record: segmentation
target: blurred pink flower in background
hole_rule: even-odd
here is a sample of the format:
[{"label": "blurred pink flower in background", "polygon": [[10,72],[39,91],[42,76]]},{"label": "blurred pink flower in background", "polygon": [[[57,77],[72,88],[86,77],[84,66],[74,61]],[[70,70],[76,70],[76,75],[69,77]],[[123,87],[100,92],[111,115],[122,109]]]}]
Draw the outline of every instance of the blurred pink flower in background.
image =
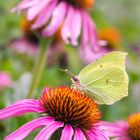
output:
[{"label": "blurred pink flower in background", "polygon": [[25,54],[29,56],[33,56],[37,54],[39,50],[39,40],[35,34],[34,32],[30,31],[30,29],[31,23],[28,21],[27,20],[24,16],[21,21],[21,30],[23,35],[22,36],[18,38],[13,40],[10,44],[10,47],[16,52],[20,54]]},{"label": "blurred pink flower in background", "polygon": [[129,46],[130,50],[131,48],[133,52],[139,57],[140,57],[140,43],[139,42],[137,43],[132,44]]},{"label": "blurred pink flower in background", "polygon": [[27,54],[28,56],[32,56],[38,53],[38,49],[39,45],[34,43],[30,41],[29,40],[29,39],[22,37],[24,38],[20,38],[12,41],[12,43],[10,45],[11,48],[15,51],[20,54]]},{"label": "blurred pink flower in background", "polygon": [[55,34],[60,27],[62,26],[61,33],[62,39],[63,39],[65,43],[69,43],[75,46],[78,45],[78,39],[81,33],[82,33],[81,38],[81,47],[83,48],[88,47],[92,49],[90,50],[98,50],[99,48],[98,36],[97,36],[95,24],[94,23],[88,14],[87,9],[91,8],[95,1],[95,0],[67,0],[62,1],[60,0],[23,0],[12,10],[18,12],[23,12],[26,14],[27,20],[28,20],[32,22],[31,29],[33,30],[40,29],[43,36],[45,37],[49,37]]},{"label": "blurred pink flower in background", "polygon": [[6,137],[5,140],[21,140],[28,136],[31,132],[41,127],[43,127],[34,139],[35,140],[48,140],[50,137],[56,140],[109,140],[105,133],[101,130],[101,126],[99,123],[101,116],[101,114],[96,103],[90,98],[88,97],[80,91],[68,87],[62,86],[61,87],[46,89],[44,90],[40,100],[27,99],[19,101],[13,104],[8,107],[1,110],[0,111],[0,120],[16,116],[20,116],[24,114],[34,112],[40,113],[43,115],[36,119],[31,121],[27,123],[22,126],[17,130]]},{"label": "blurred pink flower in background", "polygon": [[109,135],[107,136],[111,138],[111,140],[139,140],[140,138],[140,113],[137,113],[130,115],[126,121],[119,120],[111,123],[109,122],[101,122],[102,126],[102,127],[106,132],[107,135]]},{"label": "blurred pink flower in background", "polygon": [[10,75],[8,73],[1,71],[0,72],[0,89],[2,89],[8,87],[12,85],[12,81]]},{"label": "blurred pink flower in background", "polygon": [[103,56],[105,54],[111,51],[119,50],[121,49],[120,44],[120,42],[121,38],[119,33],[117,29],[113,28],[107,28],[100,30],[98,34],[99,34],[99,40],[100,38],[99,45],[100,46],[98,51],[93,51],[88,47],[86,47],[82,49],[80,47],[80,54],[81,58],[85,64],[91,63],[91,62],[96,60]]}]

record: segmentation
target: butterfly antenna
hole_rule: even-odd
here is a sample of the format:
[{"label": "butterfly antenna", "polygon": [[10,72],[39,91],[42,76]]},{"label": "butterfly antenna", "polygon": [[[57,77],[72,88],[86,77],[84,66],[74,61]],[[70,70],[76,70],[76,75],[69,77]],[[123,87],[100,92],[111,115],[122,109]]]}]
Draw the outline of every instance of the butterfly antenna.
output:
[{"label": "butterfly antenna", "polygon": [[64,72],[71,76],[71,77],[75,76],[70,70],[66,69],[59,69],[59,70]]}]

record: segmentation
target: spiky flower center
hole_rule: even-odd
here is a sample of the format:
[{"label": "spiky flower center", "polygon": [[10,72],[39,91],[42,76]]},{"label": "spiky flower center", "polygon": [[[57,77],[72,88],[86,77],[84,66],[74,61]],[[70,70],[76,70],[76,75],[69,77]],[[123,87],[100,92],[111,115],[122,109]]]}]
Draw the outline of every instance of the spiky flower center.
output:
[{"label": "spiky flower center", "polygon": [[86,9],[93,7],[92,6],[95,2],[95,0],[66,0],[66,1],[76,7]]},{"label": "spiky flower center", "polygon": [[93,124],[98,122],[101,116],[101,114],[95,102],[90,98],[85,95],[85,94],[78,90],[63,86],[63,87],[54,88],[44,91],[43,95],[41,97],[40,101],[43,107],[45,108],[46,112],[43,112],[55,118],[55,120],[64,122],[65,124],[69,124],[74,127],[78,127],[82,129],[82,130],[86,130],[91,128]]},{"label": "spiky flower center", "polygon": [[135,113],[137,114],[134,114],[130,116],[129,116],[128,120],[129,128],[129,133],[131,137],[135,140],[140,140],[140,113]]}]

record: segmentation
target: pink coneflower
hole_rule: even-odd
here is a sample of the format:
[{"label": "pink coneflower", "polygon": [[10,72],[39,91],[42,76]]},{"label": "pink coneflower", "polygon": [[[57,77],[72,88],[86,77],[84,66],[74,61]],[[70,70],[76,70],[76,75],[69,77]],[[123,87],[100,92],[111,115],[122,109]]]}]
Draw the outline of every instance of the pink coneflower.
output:
[{"label": "pink coneflower", "polygon": [[8,73],[0,71],[0,89],[1,89],[11,86],[12,82],[10,75]]},{"label": "pink coneflower", "polygon": [[4,109],[0,110],[0,119],[5,119],[10,117],[23,115],[23,114],[31,112],[35,112],[43,114],[39,117],[39,118],[27,123],[11,134],[6,137],[5,140],[21,140],[23,139],[33,131],[40,127],[43,127],[41,131],[37,135],[34,139],[37,140],[47,140],[50,138],[54,138],[55,136],[55,140],[59,139],[62,140],[108,140],[107,136],[105,134],[101,129],[100,127],[99,120],[101,116],[101,114],[96,103],[90,98],[88,97],[80,91],[68,87],[62,86],[61,87],[55,88],[45,89],[42,96],[41,96],[40,100],[24,99],[26,100],[19,101],[8,107]]},{"label": "pink coneflower", "polygon": [[83,48],[85,49],[80,49],[80,52],[81,58],[84,62],[86,64],[90,63],[96,60],[97,59],[98,59],[107,53],[111,51],[119,50],[121,49],[120,44],[120,42],[121,38],[119,33],[117,29],[113,28],[107,28],[100,30],[98,34],[99,34],[100,41],[99,42],[99,46],[100,46],[98,51],[92,51],[89,47]]},{"label": "pink coneflower", "polygon": [[106,122],[102,122],[103,128],[106,132],[107,135],[111,138],[113,139],[111,140],[140,140],[140,113],[137,113],[130,115],[127,120],[128,121],[124,121],[120,120],[116,121],[113,123]]},{"label": "pink coneflower", "polygon": [[78,45],[78,39],[80,35],[81,31],[82,32],[81,41],[81,46],[84,48],[88,46],[89,47],[94,50],[98,50],[98,39],[95,25],[92,21],[92,20],[88,14],[87,9],[89,9],[94,4],[95,0],[45,0],[22,0],[12,11],[23,12],[26,14],[28,20],[32,22],[31,29],[41,29],[42,35],[45,37],[49,37],[55,34],[60,27],[62,26],[61,35],[63,39],[66,43],[70,43],[75,46],[76,45]]}]

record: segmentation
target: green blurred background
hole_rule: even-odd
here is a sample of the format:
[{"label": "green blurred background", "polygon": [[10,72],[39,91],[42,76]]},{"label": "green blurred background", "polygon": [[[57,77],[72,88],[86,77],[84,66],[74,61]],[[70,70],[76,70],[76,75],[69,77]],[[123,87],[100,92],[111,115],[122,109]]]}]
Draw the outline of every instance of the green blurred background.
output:
[{"label": "green blurred background", "polygon": [[[96,4],[94,6],[90,11],[91,15],[97,26],[98,30],[106,28],[115,28],[119,31],[121,38],[121,50],[128,52],[128,56],[126,66],[127,71],[129,75],[129,96],[114,104],[110,106],[102,105],[101,107],[103,119],[106,120],[112,121],[116,119],[126,119],[129,114],[140,111],[140,101],[139,103],[140,96],[140,19],[139,14],[140,16],[139,0],[96,0]],[[36,57],[32,56],[28,56],[28,57],[24,54],[19,54],[14,51],[10,46],[13,40],[22,37],[23,35],[20,25],[21,18],[22,17],[10,12],[11,8],[16,4],[16,0],[0,0],[0,71],[5,71],[9,73],[14,83],[12,87],[0,90],[0,109],[16,101],[21,99],[26,98],[28,91],[32,75],[33,67]],[[42,90],[45,86],[52,87],[62,85],[71,85],[70,77],[66,74],[59,70],[59,69],[63,68],[58,61],[49,67],[46,65],[41,81],[37,90],[35,91],[39,94],[35,94],[39,97],[41,94]],[[26,115],[22,117],[17,117],[0,122],[0,139],[2,138],[23,124],[35,117],[34,115]],[[67,68],[73,72],[74,74],[78,74],[79,72],[85,65],[80,58],[77,48],[67,45],[65,49],[67,56]],[[32,139],[33,134],[26,139]],[[134,51],[138,49],[139,51]]]}]

